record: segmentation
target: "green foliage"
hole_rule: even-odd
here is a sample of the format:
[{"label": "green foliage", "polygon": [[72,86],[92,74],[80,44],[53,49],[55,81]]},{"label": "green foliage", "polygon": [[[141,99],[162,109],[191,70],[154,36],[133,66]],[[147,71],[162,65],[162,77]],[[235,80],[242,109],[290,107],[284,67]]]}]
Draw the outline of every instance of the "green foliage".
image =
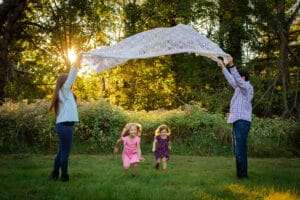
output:
[{"label": "green foliage", "polygon": [[[90,103],[82,103],[79,105],[80,121],[76,126],[74,137],[74,150],[83,153],[107,153],[111,152],[116,141],[119,137],[122,129],[127,122],[136,122],[141,123],[143,128],[142,137],[142,149],[145,154],[150,153],[154,132],[159,125],[166,124],[171,128],[172,153],[186,155],[231,155],[231,126],[227,124],[224,115],[209,113],[199,105],[186,105],[174,110],[159,110],[147,112],[145,111],[125,111],[104,101],[97,101]],[[52,152],[56,150],[57,139],[54,129],[54,116],[48,113],[48,103],[44,101],[38,101],[28,105],[25,101],[17,104],[7,103],[0,108],[0,123],[1,127],[0,132],[0,152],[5,153],[12,153],[34,151]],[[271,119],[254,118],[249,136],[249,152],[251,156],[267,157],[286,156],[290,157],[299,155],[299,148],[296,143],[299,139],[296,132],[296,123],[291,120],[284,120],[279,118]]]},{"label": "green foliage", "polygon": [[43,149],[48,150],[52,150],[55,140],[55,136],[53,132],[53,126],[54,120],[53,116],[48,114],[48,103],[44,101],[38,101],[32,104],[29,104],[28,105],[26,101],[15,104],[9,102],[2,106],[1,107],[1,115],[0,119],[1,129],[0,145],[1,152],[26,152],[28,147],[31,150],[35,151]]},{"label": "green foliage", "polygon": [[80,143],[87,143],[88,145],[87,152],[101,152],[103,153],[112,152],[115,143],[120,136],[121,131],[126,122],[126,114],[118,108],[116,107],[109,106],[109,104],[103,101],[98,102],[93,104],[87,103],[81,105],[80,114],[81,121],[78,125],[76,129],[76,135],[78,135]]},{"label": "green foliage", "polygon": [[[43,98],[52,93],[56,78],[58,74],[68,72],[71,64],[67,56],[69,48],[81,52],[86,51],[99,45],[103,45],[109,42],[107,31],[114,28],[114,17],[112,14],[115,8],[111,5],[114,2],[108,2],[88,0],[78,0],[56,1],[44,0],[42,1],[36,1],[28,2],[28,5],[24,11],[24,15],[21,20],[22,35],[17,36],[13,39],[19,39],[18,43],[13,45],[14,51],[10,50],[12,56],[11,60],[14,64],[12,71],[10,81],[6,84],[5,91],[5,97],[15,100],[27,98],[32,99]],[[109,22],[109,29],[105,30],[108,26]]]},{"label": "green foliage", "polygon": [[161,108],[174,108],[174,79],[170,70],[165,63],[167,61],[160,59],[149,59],[148,61],[144,60],[128,62],[128,64],[124,65],[103,73],[100,75],[103,83],[101,87],[101,92],[105,98],[107,98],[111,104],[120,106],[129,110],[155,110]]},{"label": "green foliage", "polygon": [[219,0],[219,12],[218,14],[220,27],[218,31],[219,36],[218,40],[221,48],[231,55],[235,58],[235,63],[242,64],[242,52],[243,45],[253,38],[252,32],[254,31],[250,27],[251,9],[249,6],[250,5],[248,0],[241,0],[237,1],[231,0]]},{"label": "green foliage", "polygon": [[293,136],[296,132],[296,125],[294,121],[288,120],[284,121],[280,118],[268,119],[261,119],[255,117],[252,123],[252,127],[250,132],[248,141],[249,145],[249,150],[250,154],[253,154],[262,157],[275,157],[281,155],[292,156],[293,153],[297,153],[293,147],[295,146],[297,140],[294,139]]},{"label": "green foliage", "polygon": [[[279,115],[290,117],[299,116],[299,58],[299,23],[293,23],[288,30],[291,14],[287,12],[296,0],[273,1],[265,0],[241,1],[225,0],[212,1],[208,0],[182,0],[162,1],[154,0],[132,1],[63,0],[43,0],[41,1],[30,1],[21,13],[10,11],[14,15],[19,16],[18,20],[14,25],[19,32],[13,29],[3,37],[3,53],[10,52],[8,56],[2,55],[3,59],[7,59],[9,64],[7,69],[0,69],[1,88],[0,97],[5,84],[5,97],[13,100],[47,98],[51,96],[57,75],[62,72],[68,72],[70,65],[67,56],[68,49],[73,48],[79,51],[87,51],[103,45],[109,45],[114,44],[124,38],[153,28],[174,26],[180,23],[189,24],[215,42],[219,44],[226,52],[231,54],[239,66],[244,65],[249,70],[252,77],[251,81],[254,87],[254,112],[257,116],[272,117]],[[139,110],[174,109],[185,104],[199,103],[210,112],[226,113],[229,99],[232,93],[217,65],[209,59],[186,54],[175,55],[149,59],[131,61],[123,65],[96,75],[82,76],[78,78],[73,88],[81,101],[98,100],[105,97],[111,104],[123,107],[128,110]],[[283,39],[281,35],[287,35],[285,55],[281,55],[280,50]],[[282,80],[285,76],[287,82],[285,87]],[[10,41],[7,45],[5,40]]]},{"label": "green foliage", "polygon": [[172,151],[177,154],[204,155],[222,154],[223,155],[228,153],[228,149],[230,149],[230,131],[229,127],[226,123],[223,116],[218,114],[210,114],[195,104],[194,106],[186,106],[175,110],[169,111],[161,110],[149,112],[140,112],[130,113],[130,121],[136,121],[142,124],[143,128],[143,140],[150,143],[153,139],[155,129],[161,124],[166,124],[171,128],[172,132],[171,138],[174,145]]}]

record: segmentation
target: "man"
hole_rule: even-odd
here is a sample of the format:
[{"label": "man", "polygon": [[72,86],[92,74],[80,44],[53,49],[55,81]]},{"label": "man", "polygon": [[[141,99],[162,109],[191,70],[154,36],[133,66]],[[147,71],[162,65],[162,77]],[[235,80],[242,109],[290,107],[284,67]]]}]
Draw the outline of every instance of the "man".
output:
[{"label": "man", "polygon": [[237,178],[248,178],[247,165],[247,139],[251,124],[252,106],[251,101],[253,97],[253,88],[249,81],[249,74],[243,70],[239,73],[233,62],[233,58],[231,56],[225,59],[226,63],[223,62],[223,59],[220,59],[219,65],[221,66],[223,74],[228,82],[234,89],[234,94],[231,100],[230,107],[230,112],[228,118],[228,123],[233,123],[233,146],[236,160]]}]

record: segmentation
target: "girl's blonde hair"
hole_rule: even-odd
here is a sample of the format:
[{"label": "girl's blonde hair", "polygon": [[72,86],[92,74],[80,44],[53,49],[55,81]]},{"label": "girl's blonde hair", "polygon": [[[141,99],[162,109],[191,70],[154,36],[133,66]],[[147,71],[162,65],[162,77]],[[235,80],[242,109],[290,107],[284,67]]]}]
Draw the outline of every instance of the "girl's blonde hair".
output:
[{"label": "girl's blonde hair", "polygon": [[159,136],[161,131],[164,130],[168,131],[167,132],[168,137],[170,134],[171,136],[171,131],[169,127],[168,126],[163,124],[164,125],[161,125],[157,128],[155,132],[155,136]]},{"label": "girl's blonde hair", "polygon": [[142,129],[142,128],[141,124],[137,123],[127,123],[124,127],[121,134],[121,137],[124,137],[129,135],[129,130],[132,126],[136,126],[137,128],[137,136],[141,137]]}]

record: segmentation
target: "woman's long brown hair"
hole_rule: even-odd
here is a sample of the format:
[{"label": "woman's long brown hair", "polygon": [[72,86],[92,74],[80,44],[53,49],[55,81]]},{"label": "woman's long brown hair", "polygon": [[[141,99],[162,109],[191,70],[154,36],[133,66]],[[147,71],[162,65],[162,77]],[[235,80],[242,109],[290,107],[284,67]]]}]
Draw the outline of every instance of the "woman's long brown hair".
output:
[{"label": "woman's long brown hair", "polygon": [[56,84],[55,90],[53,96],[50,108],[49,107],[49,111],[55,110],[54,111],[55,115],[57,116],[58,112],[59,100],[59,91],[65,82],[67,78],[67,74],[61,74],[58,78]]}]

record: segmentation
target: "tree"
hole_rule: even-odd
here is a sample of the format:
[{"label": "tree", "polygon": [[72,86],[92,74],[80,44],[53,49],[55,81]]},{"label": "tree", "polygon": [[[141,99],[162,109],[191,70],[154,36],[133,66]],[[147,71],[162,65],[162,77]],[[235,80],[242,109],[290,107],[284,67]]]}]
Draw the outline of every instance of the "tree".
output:
[{"label": "tree", "polygon": [[[42,98],[51,91],[57,74],[63,72],[68,72],[71,63],[68,58],[68,50],[73,49],[78,51],[86,51],[99,45],[108,43],[108,34],[106,33],[108,25],[113,28],[111,21],[113,8],[112,3],[105,3],[101,1],[83,0],[71,0],[65,1],[44,0],[40,1],[31,1],[26,4],[26,9],[22,10],[22,16],[19,17],[18,23],[11,22],[15,28],[10,30],[14,34],[8,35],[17,42],[12,43],[10,48],[15,50],[21,52],[19,56],[14,56],[6,59],[11,63],[14,58],[14,62],[19,64],[14,67],[15,71],[21,72],[26,75],[28,81],[20,81],[19,75],[12,78],[5,82],[1,81],[6,89],[6,96],[14,98],[23,97],[21,93],[27,89],[33,93],[36,91],[43,91],[37,96],[33,96],[33,98]],[[12,41],[6,38],[3,38],[8,41]],[[5,95],[3,90],[2,97]],[[15,96],[16,92],[20,94]]]},{"label": "tree", "polygon": [[[257,60],[268,60],[270,65],[274,65],[273,61],[276,60],[275,66],[276,68],[271,72],[280,78],[280,83],[281,87],[279,87],[282,95],[282,100],[279,105],[283,105],[283,109],[279,108],[283,117],[290,117],[296,108],[298,103],[293,103],[299,101],[297,98],[299,90],[298,83],[300,82],[295,79],[298,75],[291,77],[291,69],[293,65],[299,66],[300,62],[292,62],[296,60],[291,58],[295,57],[297,50],[289,45],[295,33],[291,29],[294,21],[299,12],[300,6],[298,1],[284,1],[280,0],[272,1],[260,1],[252,0],[253,9],[253,23],[258,32],[257,32],[259,40],[257,40],[258,45],[253,49],[260,50],[260,55]],[[278,80],[271,85],[274,87],[278,85]],[[298,88],[295,93],[293,91],[295,86]],[[295,74],[299,74],[299,70],[294,73]],[[292,81],[295,85],[290,85]]]},{"label": "tree", "polygon": [[231,0],[219,0],[219,14],[218,12],[219,20],[219,40],[220,46],[224,51],[229,53],[235,60],[238,65],[242,64],[243,50],[243,44],[247,42],[251,37],[251,31],[248,27],[250,23],[249,17],[251,13],[251,9],[249,6],[249,0],[241,0],[237,1]]},{"label": "tree", "polygon": [[24,27],[21,22],[24,16],[24,10],[26,9],[28,2],[27,0],[4,0],[2,4],[0,4],[0,28],[1,26],[0,33],[0,102],[4,101],[5,93],[5,87],[6,85],[12,77],[13,73],[18,71],[15,70],[15,59],[20,53],[18,49],[14,47],[20,39],[21,40],[24,35]]}]

